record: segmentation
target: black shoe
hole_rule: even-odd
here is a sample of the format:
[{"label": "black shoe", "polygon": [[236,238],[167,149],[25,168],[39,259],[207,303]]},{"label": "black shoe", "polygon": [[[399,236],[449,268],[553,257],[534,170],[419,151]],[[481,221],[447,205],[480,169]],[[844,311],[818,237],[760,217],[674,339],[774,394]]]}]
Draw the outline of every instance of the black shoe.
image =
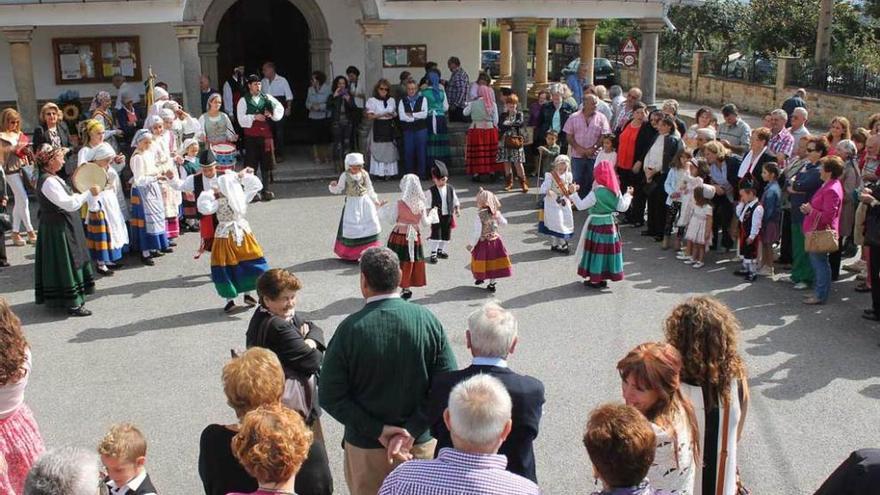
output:
[{"label": "black shoe", "polygon": [[112,276],[114,272],[105,266],[97,266],[96,270],[100,275],[105,276]]},{"label": "black shoe", "polygon": [[438,251],[437,253],[437,257],[441,259],[448,259],[449,257],[449,256],[446,252],[442,251]]},{"label": "black shoe", "polygon": [[656,242],[660,242],[662,241],[664,236],[660,235],[656,235],[658,236],[654,236],[654,241]]},{"label": "black shoe", "polygon": [[401,298],[404,300],[408,300],[412,297],[412,293],[411,290],[407,289],[402,289],[401,294]]},{"label": "black shoe", "polygon": [[429,259],[429,262],[432,264],[436,264],[438,261],[438,257],[437,253],[432,253]]},{"label": "black shoe", "polygon": [[640,233],[641,236],[651,237],[655,236],[655,234],[649,230],[645,230]]},{"label": "black shoe", "polygon": [[0,261],[0,268],[2,268],[9,267],[11,265],[6,261]]},{"label": "black shoe", "polygon": [[176,247],[177,245],[178,244],[174,241],[169,241],[169,247]]},{"label": "black shoe", "polygon": [[143,265],[149,266],[153,266],[155,265],[155,261],[150,257],[141,256],[141,261]]},{"label": "black shoe", "polygon": [[738,269],[733,272],[733,274],[736,276],[744,276],[749,275],[749,272],[746,270],[742,269]]},{"label": "black shoe", "polygon": [[274,193],[271,192],[267,190],[264,190],[264,191],[260,193],[261,200],[267,202],[273,200],[275,196]]},{"label": "black shoe", "polygon": [[877,322],[880,322],[880,316],[877,315],[872,313],[870,314],[866,314],[864,313],[860,316],[864,319]]},{"label": "black shoe", "polygon": [[225,313],[229,313],[234,310],[236,306],[234,301],[230,299],[224,307],[224,309],[223,309]]},{"label": "black shoe", "polygon": [[495,293],[496,291],[496,283],[494,282],[490,283],[489,283],[486,288],[491,293]]},{"label": "black shoe", "polygon": [[124,267],[126,265],[122,262],[116,262],[112,265],[108,265],[109,268],[114,271]]},{"label": "black shoe", "polygon": [[243,299],[246,306],[253,307],[258,304],[258,301],[251,296],[249,295],[245,295]]},{"label": "black shoe", "polygon": [[84,307],[84,304],[74,308],[67,308],[68,315],[76,317],[84,317],[92,315],[92,312]]},{"label": "black shoe", "polygon": [[876,314],[874,310],[872,309],[867,309],[863,310],[863,315],[870,316],[875,316]]},{"label": "black shoe", "polygon": [[552,245],[550,248],[551,251],[555,252],[559,252],[561,249],[556,245]]},{"label": "black shoe", "polygon": [[475,280],[475,285],[479,285],[478,286],[483,284],[484,282],[484,280]]},{"label": "black shoe", "polygon": [[757,275],[756,273],[751,273],[745,276],[745,280],[749,282],[754,282],[756,281],[758,276]]}]

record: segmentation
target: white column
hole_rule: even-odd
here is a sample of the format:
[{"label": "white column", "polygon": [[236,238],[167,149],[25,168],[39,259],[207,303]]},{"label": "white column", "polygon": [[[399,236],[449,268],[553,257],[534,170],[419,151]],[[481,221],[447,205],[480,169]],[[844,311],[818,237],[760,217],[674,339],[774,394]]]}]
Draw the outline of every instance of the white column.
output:
[{"label": "white column", "polygon": [[510,80],[511,76],[512,43],[509,20],[504,19],[499,19],[498,24],[500,32],[500,42],[499,44],[500,58],[499,64],[500,66],[499,85],[503,80],[505,84]]},{"label": "white column", "polygon": [[536,44],[535,53],[536,59],[534,79],[534,84],[546,84],[548,81],[548,63],[549,41],[549,31],[551,19],[539,19],[535,21],[537,27],[536,32]]},{"label": "white column", "polygon": [[594,19],[579,19],[578,22],[580,29],[580,63],[582,67],[586,63],[587,71],[586,79],[590,85],[593,83],[594,71],[595,43],[595,35],[597,26],[599,21]]},{"label": "white column", "polygon": [[174,24],[179,46],[179,51],[183,86],[182,90],[183,96],[183,106],[189,114],[196,116],[201,114],[200,77],[202,73],[198,39],[200,35],[201,22],[185,22]]},{"label": "white column", "polygon": [[657,62],[658,58],[659,36],[661,31],[665,25],[662,19],[644,19],[639,22],[640,30],[642,34],[642,41],[639,54],[640,88],[643,94],[642,101],[647,105],[654,105],[656,97]]},{"label": "white column", "polygon": [[198,42],[198,53],[200,60],[203,73],[208,76],[211,80],[213,87],[221,91],[224,81],[219,73],[218,62],[218,55],[219,43],[213,42]]},{"label": "white column", "polygon": [[29,131],[38,125],[38,114],[31,49],[31,43],[34,26],[18,26],[16,27],[6,27],[2,28],[3,33],[10,46],[10,58],[13,80],[16,92],[17,108],[22,118],[22,129]]}]

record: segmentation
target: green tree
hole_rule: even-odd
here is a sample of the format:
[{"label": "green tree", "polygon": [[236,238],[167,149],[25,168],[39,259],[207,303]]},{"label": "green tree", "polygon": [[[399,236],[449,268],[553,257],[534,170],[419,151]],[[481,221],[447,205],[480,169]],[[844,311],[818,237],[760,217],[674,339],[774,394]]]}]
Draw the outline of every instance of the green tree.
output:
[{"label": "green tree", "polygon": [[819,0],[805,0],[794,2],[787,0],[752,0],[749,6],[749,12],[746,18],[745,27],[748,41],[752,50],[766,56],[791,55],[809,57],[813,55],[815,48],[819,8]]},{"label": "green tree", "polygon": [[707,0],[702,6],[675,6],[670,9],[668,17],[675,27],[676,31],[664,30],[661,40],[662,53],[661,61],[667,64],[680,65],[683,57],[688,57],[695,50],[708,50],[716,56],[712,59],[721,60],[730,53],[740,49],[742,44],[742,30],[747,13],[748,6],[738,0]]}]

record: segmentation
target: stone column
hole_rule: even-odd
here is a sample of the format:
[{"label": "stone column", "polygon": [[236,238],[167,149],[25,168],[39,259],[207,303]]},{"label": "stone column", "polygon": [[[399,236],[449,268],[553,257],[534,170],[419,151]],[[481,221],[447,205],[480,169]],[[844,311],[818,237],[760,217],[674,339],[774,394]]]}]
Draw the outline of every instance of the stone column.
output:
[{"label": "stone column", "polygon": [[528,65],[528,38],[530,26],[534,24],[534,19],[515,18],[510,21],[512,30],[512,88],[514,92],[519,98],[521,108],[525,108],[527,97]]},{"label": "stone column", "polygon": [[706,50],[695,50],[692,57],[691,74],[691,78],[689,92],[689,101],[695,101],[695,97],[698,92],[698,84],[704,58],[707,53],[710,53]]},{"label": "stone column", "polygon": [[788,96],[786,93],[786,87],[790,78],[794,63],[798,60],[798,57],[784,56],[777,56],[777,70],[775,88],[775,96],[774,101],[782,102]]},{"label": "stone column", "polygon": [[329,38],[322,38],[318,39],[310,39],[310,61],[312,70],[319,70],[325,73],[332,80],[333,77],[330,64],[330,54],[332,42]]},{"label": "stone column", "polygon": [[362,29],[365,43],[365,68],[364,72],[365,80],[364,82],[365,94],[369,94],[372,87],[377,81],[383,77],[383,67],[382,44],[384,32],[387,22],[376,19],[363,19],[358,21]]},{"label": "stone column", "polygon": [[184,22],[174,24],[179,46],[179,50],[183,88],[183,108],[191,115],[201,115],[201,102],[200,79],[202,72],[198,41],[200,34],[201,22]]},{"label": "stone column", "polygon": [[499,19],[498,24],[500,31],[500,44],[499,48],[500,54],[499,60],[500,68],[500,73],[497,84],[509,84],[511,77],[512,42],[509,21],[505,19]]},{"label": "stone column", "polygon": [[536,34],[536,44],[535,53],[536,59],[534,81],[535,85],[545,85],[548,81],[549,31],[551,19],[539,19],[535,21],[537,27]]},{"label": "stone column", "polygon": [[834,0],[820,0],[820,9],[817,30],[817,37],[815,51],[815,64],[817,68],[822,68],[829,63],[830,59],[831,47],[830,48],[834,4]]},{"label": "stone column", "polygon": [[222,88],[225,77],[219,73],[218,62],[218,55],[219,43],[213,42],[200,42],[198,45],[198,52],[203,73],[209,77],[213,87],[222,92]]},{"label": "stone column", "polygon": [[578,23],[580,30],[580,61],[581,65],[586,64],[587,70],[586,80],[591,84],[593,83],[594,73],[595,43],[595,33],[599,21],[594,19],[579,19]]},{"label": "stone column", "polygon": [[12,74],[16,93],[17,108],[22,117],[22,130],[31,131],[38,125],[38,114],[31,49],[31,43],[34,26],[19,26],[17,27],[6,27],[2,28],[3,33],[10,46],[10,61],[13,68]]},{"label": "stone column", "polygon": [[644,19],[639,21],[640,30],[642,34],[642,41],[639,56],[639,61],[640,77],[639,81],[643,96],[642,100],[645,104],[650,106],[655,104],[659,37],[661,30],[665,25],[662,19]]}]

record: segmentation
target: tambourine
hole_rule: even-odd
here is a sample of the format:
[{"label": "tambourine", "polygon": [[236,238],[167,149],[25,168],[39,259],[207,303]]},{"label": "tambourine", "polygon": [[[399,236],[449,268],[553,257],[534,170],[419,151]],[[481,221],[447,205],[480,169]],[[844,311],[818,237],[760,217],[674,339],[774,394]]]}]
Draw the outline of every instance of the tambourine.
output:
[{"label": "tambourine", "polygon": [[72,180],[75,189],[79,192],[85,192],[90,190],[92,186],[97,186],[101,191],[106,188],[109,178],[107,172],[100,166],[95,163],[90,162],[82,165],[75,170]]}]

